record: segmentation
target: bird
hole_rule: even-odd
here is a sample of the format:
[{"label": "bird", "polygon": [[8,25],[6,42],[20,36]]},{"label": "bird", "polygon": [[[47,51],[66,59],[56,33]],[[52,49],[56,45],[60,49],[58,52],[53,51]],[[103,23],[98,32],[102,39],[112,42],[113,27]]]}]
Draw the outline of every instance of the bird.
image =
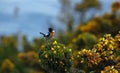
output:
[{"label": "bird", "polygon": [[41,36],[42,34],[43,36],[46,40],[49,40],[54,37],[55,32],[53,28],[48,28],[48,34],[43,34],[45,33],[40,32]]}]

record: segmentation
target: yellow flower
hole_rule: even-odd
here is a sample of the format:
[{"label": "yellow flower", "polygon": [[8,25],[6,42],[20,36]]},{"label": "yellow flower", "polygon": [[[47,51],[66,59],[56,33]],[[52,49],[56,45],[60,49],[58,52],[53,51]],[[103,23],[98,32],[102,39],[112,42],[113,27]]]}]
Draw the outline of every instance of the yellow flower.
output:
[{"label": "yellow flower", "polygon": [[111,66],[111,69],[115,68],[113,67],[115,66]]},{"label": "yellow flower", "polygon": [[110,59],[113,60],[114,59],[114,55],[109,56]]},{"label": "yellow flower", "polygon": [[109,60],[107,59],[109,58],[105,57],[106,60]]},{"label": "yellow flower", "polygon": [[113,51],[108,52],[111,54],[113,54]]},{"label": "yellow flower", "polygon": [[78,53],[79,54],[81,54],[80,50]]},{"label": "yellow flower", "polygon": [[100,72],[102,73],[118,73],[118,71],[113,67],[115,66],[108,66],[106,67],[105,68],[105,69]]},{"label": "yellow flower", "polygon": [[104,45],[107,45],[109,41],[106,39],[104,43]]},{"label": "yellow flower", "polygon": [[2,69],[5,70],[12,70],[14,67],[14,63],[12,63],[9,59],[5,59],[3,63],[2,64]]},{"label": "yellow flower", "polygon": [[56,40],[55,42],[54,40],[53,45],[57,44]]},{"label": "yellow flower", "polygon": [[82,58],[81,63],[84,63],[84,58]]},{"label": "yellow flower", "polygon": [[104,38],[100,38],[100,41],[104,41],[106,39]]},{"label": "yellow flower", "polygon": [[45,54],[45,58],[48,58],[48,56],[49,55]]},{"label": "yellow flower", "polygon": [[106,34],[107,39],[108,38],[111,37],[111,34]]},{"label": "yellow flower", "polygon": [[117,56],[116,61],[119,62],[120,62],[120,56]]},{"label": "yellow flower", "polygon": [[57,48],[57,46],[55,44],[53,48]]},{"label": "yellow flower", "polygon": [[38,61],[39,62],[41,62],[40,58]]},{"label": "yellow flower", "polygon": [[71,60],[74,60],[73,56],[72,55]]},{"label": "yellow flower", "polygon": [[26,54],[27,53],[20,53],[19,52],[18,57],[21,61],[25,61],[27,57]]},{"label": "yellow flower", "polygon": [[101,71],[101,73],[106,73],[103,71]]},{"label": "yellow flower", "polygon": [[119,34],[116,35],[115,38],[116,41],[120,41],[120,32],[119,30]]},{"label": "yellow flower", "polygon": [[70,53],[72,50],[73,49],[69,49]]},{"label": "yellow flower", "polygon": [[115,68],[116,68],[120,69],[120,64],[119,62],[116,66],[115,64]]},{"label": "yellow flower", "polygon": [[65,64],[61,61],[60,60],[60,64],[64,65]]},{"label": "yellow flower", "polygon": [[56,51],[52,52],[55,54],[56,54]]},{"label": "yellow flower", "polygon": [[55,48],[51,48],[52,52],[54,49]]},{"label": "yellow flower", "polygon": [[81,51],[84,53],[88,52],[88,50],[84,49]]},{"label": "yellow flower", "polygon": [[67,71],[66,67],[65,70],[66,71]]},{"label": "yellow flower", "polygon": [[108,71],[112,68],[109,66],[108,66],[104,68],[106,69],[104,70]]},{"label": "yellow flower", "polygon": [[108,50],[114,50],[114,47],[111,45],[109,45]]},{"label": "yellow flower", "polygon": [[75,43],[77,41],[75,37],[73,40],[72,38],[72,42]]},{"label": "yellow flower", "polygon": [[60,46],[57,46],[57,48],[60,48]]},{"label": "yellow flower", "polygon": [[77,57],[80,57],[78,54]]},{"label": "yellow flower", "polygon": [[58,63],[56,60],[55,63]]}]

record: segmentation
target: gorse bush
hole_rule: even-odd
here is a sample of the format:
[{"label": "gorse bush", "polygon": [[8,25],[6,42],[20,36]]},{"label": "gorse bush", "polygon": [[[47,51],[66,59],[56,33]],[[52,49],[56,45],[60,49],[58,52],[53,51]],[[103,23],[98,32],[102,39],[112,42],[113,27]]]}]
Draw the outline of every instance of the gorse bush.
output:
[{"label": "gorse bush", "polygon": [[28,51],[30,52],[23,53],[19,53],[18,56],[19,60],[30,65],[34,65],[34,64],[38,63],[38,54],[37,53],[33,51]]},{"label": "gorse bush", "polygon": [[105,69],[100,72],[102,73],[120,73],[113,67],[115,66],[108,66],[104,68]]},{"label": "gorse bush", "polygon": [[78,50],[82,49],[83,48],[87,48],[85,49],[89,48],[89,49],[94,47],[92,46],[98,42],[98,40],[95,35],[88,33],[83,33],[79,35],[78,36],[73,38],[71,43],[70,44],[72,45],[69,45],[70,47],[75,48]]},{"label": "gorse bush", "polygon": [[1,72],[0,73],[11,73],[14,69],[15,65],[14,64],[11,60],[7,59],[6,58],[2,64],[1,68]]},{"label": "gorse bush", "polygon": [[44,69],[48,71],[52,71],[58,73],[65,73],[69,72],[70,69],[72,65],[72,59],[73,61],[72,53],[72,49],[67,48],[65,45],[61,44],[56,41],[52,41],[54,42],[50,42],[45,45],[45,47],[40,49],[39,52],[39,60],[40,64]]},{"label": "gorse bush", "polygon": [[80,52],[79,50],[75,56],[75,67],[82,70],[89,72],[89,70],[90,70],[99,64],[102,60],[102,57],[101,59],[100,54],[95,52],[91,50],[82,49]]},{"label": "gorse bush", "polygon": [[86,50],[88,49],[83,49],[77,52],[78,53],[74,56],[75,60],[75,67],[83,70],[89,72],[94,71],[96,73],[96,72],[98,73],[102,72],[100,73],[107,73],[105,72],[112,73],[118,73],[118,71],[120,67],[119,65],[120,65],[119,49],[120,47],[119,48],[120,43],[119,45],[120,39],[120,34],[117,34],[114,39],[110,34],[105,34],[103,38],[100,38],[98,44],[94,45],[93,49],[89,50],[91,49]]},{"label": "gorse bush", "polygon": [[71,72],[72,67],[73,68],[77,68],[76,69],[84,72],[88,72],[103,73],[109,72],[107,73],[118,73],[119,71],[120,65],[119,67],[120,63],[119,49],[120,47],[119,48],[120,39],[120,33],[118,34],[114,37],[111,36],[111,34],[105,34],[104,37],[100,38],[97,44],[95,44],[93,48],[87,49],[89,48],[85,49],[86,48],[79,50],[81,51],[71,51],[73,50],[66,47],[64,47],[66,46],[55,41],[50,42],[45,45],[45,47],[41,48],[39,52],[39,58],[40,64],[45,70],[59,73],[64,73],[62,72],[66,73]]}]

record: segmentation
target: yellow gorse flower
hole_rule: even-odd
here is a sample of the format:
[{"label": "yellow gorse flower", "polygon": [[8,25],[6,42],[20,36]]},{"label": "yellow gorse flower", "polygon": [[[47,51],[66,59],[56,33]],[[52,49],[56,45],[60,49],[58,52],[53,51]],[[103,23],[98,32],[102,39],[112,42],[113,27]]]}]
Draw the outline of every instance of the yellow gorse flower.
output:
[{"label": "yellow gorse flower", "polygon": [[65,70],[66,71],[67,71],[66,67]]},{"label": "yellow gorse flower", "polygon": [[60,60],[60,64],[64,65],[65,64],[61,61]]},{"label": "yellow gorse flower", "polygon": [[58,50],[60,47],[61,46],[57,46]]},{"label": "yellow gorse flower", "polygon": [[57,43],[57,41],[55,41],[54,40],[53,45],[56,45]]},{"label": "yellow gorse flower", "polygon": [[115,64],[115,68],[120,69],[120,61],[116,66]]},{"label": "yellow gorse flower", "polygon": [[41,59],[39,59],[38,62],[41,62]]},{"label": "yellow gorse flower", "polygon": [[52,53],[56,54],[58,52],[55,51]]},{"label": "yellow gorse flower", "polygon": [[49,55],[45,54],[45,58],[48,58],[48,56]]},{"label": "yellow gorse flower", "polygon": [[2,64],[2,69],[5,70],[11,70],[15,67],[14,63],[12,63],[9,59],[5,59],[3,63]]},{"label": "yellow gorse flower", "polygon": [[109,66],[105,67],[105,69],[100,72],[102,73],[120,73],[113,67],[115,66]]},{"label": "yellow gorse flower", "polygon": [[51,48],[52,51],[54,51],[54,48]]},{"label": "yellow gorse flower", "polygon": [[70,53],[72,50],[73,49],[69,49]]}]

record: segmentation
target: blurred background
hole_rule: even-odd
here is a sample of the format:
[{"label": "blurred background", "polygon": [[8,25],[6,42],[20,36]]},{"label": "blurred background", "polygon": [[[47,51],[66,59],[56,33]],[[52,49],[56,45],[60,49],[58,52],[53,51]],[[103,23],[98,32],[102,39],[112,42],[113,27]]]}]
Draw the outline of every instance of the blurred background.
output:
[{"label": "blurred background", "polygon": [[40,32],[47,33],[49,27],[53,27],[55,30],[55,39],[57,39],[60,43],[64,44],[68,47],[73,48],[74,46],[74,50],[79,50],[82,48],[93,48],[94,44],[98,43],[98,39],[103,36],[105,35],[103,34],[110,33],[113,37],[117,34],[120,29],[120,0],[0,0],[0,73],[45,73],[45,70],[41,68],[37,60],[37,55],[40,48],[44,46],[44,42],[45,42],[43,38],[39,33]]},{"label": "blurred background", "polygon": [[[73,16],[74,15],[75,20],[74,24],[77,25],[78,25],[80,21],[79,22],[80,16],[79,18],[80,12],[79,14],[76,10],[75,12],[75,7],[76,3],[83,1],[81,0],[77,0],[73,1],[71,0],[69,4],[64,6],[64,2],[63,4],[60,0],[51,0],[53,1],[45,0],[41,0],[33,1],[27,0],[23,1],[19,0],[9,0],[11,1],[5,0],[1,0],[0,3],[0,35],[8,35],[17,34],[19,32],[23,32],[21,33],[25,35],[30,39],[28,40],[32,40],[35,37],[39,37],[39,31],[43,32],[47,32],[47,28],[51,26],[55,26],[56,31],[62,27],[64,29],[66,23],[63,24],[59,19],[59,17],[68,16],[66,15],[71,16],[69,15]],[[110,7],[111,9],[111,3],[115,0],[109,0],[103,1],[105,0],[99,0],[100,5],[96,6],[97,8],[98,6],[99,10],[94,8],[94,6],[92,9],[92,7],[85,12],[85,20],[89,20],[92,17],[101,15],[107,12],[111,13]]]}]

